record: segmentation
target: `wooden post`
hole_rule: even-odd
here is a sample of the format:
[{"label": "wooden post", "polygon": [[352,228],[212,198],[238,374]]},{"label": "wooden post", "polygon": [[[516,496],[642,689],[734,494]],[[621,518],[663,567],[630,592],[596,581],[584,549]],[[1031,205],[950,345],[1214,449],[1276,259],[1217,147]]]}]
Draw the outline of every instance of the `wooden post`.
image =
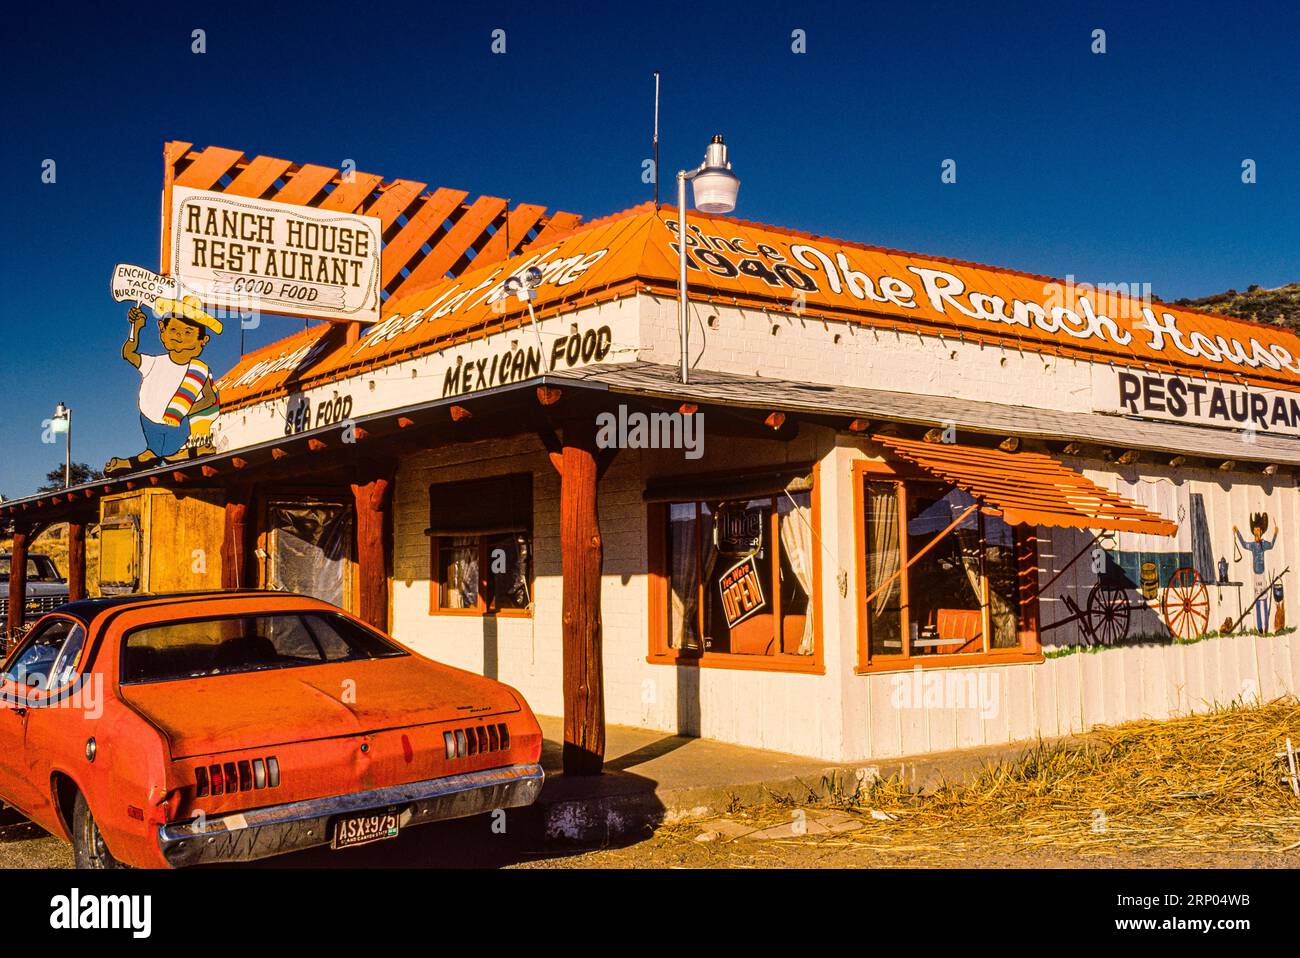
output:
[{"label": "wooden post", "polygon": [[601,590],[603,551],[597,511],[598,465],[594,419],[566,427],[559,462],[561,477],[561,503],[560,516],[563,588],[562,629],[564,720],[563,770],[569,775],[598,775],[602,772],[605,743],[605,721],[603,697]]},{"label": "wooden post", "polygon": [[82,521],[69,521],[68,526],[68,568],[67,573],[69,596],[69,601],[76,601],[86,598],[85,525]]},{"label": "wooden post", "polygon": [[252,578],[249,573],[250,565],[249,532],[248,513],[252,498],[251,489],[244,487],[232,487],[227,494],[224,522],[224,533],[221,551],[221,585],[223,589],[249,588],[252,584]]},{"label": "wooden post", "polygon": [[27,563],[30,528],[22,523],[15,523],[11,550],[10,571],[8,586],[8,614],[6,626],[6,638],[12,638],[23,628],[26,599]]},{"label": "wooden post", "polygon": [[381,466],[364,469],[351,485],[355,503],[358,575],[357,617],[384,633],[388,631],[389,578],[388,555],[386,540],[393,482],[390,469]]}]

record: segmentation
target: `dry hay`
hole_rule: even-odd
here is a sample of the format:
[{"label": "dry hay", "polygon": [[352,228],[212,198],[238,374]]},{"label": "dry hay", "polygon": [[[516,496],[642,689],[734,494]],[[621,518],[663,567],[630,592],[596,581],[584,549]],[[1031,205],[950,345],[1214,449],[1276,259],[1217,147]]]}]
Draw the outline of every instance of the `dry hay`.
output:
[{"label": "dry hay", "polygon": [[[858,828],[836,834],[788,839],[826,846],[849,846],[919,858],[1052,849],[1090,857],[1153,848],[1183,852],[1266,852],[1300,848],[1300,803],[1285,776],[1287,759],[1276,756],[1288,737],[1300,749],[1300,703],[1290,698],[1255,707],[1234,707],[1205,714],[1097,728],[1082,742],[1036,745],[1013,760],[987,765],[972,782],[944,785],[928,795],[918,795],[897,777],[876,781],[849,797],[820,804],[857,820]],[[788,803],[747,808],[744,818],[757,829],[792,820]],[[808,819],[816,817],[815,806],[809,806]]]}]

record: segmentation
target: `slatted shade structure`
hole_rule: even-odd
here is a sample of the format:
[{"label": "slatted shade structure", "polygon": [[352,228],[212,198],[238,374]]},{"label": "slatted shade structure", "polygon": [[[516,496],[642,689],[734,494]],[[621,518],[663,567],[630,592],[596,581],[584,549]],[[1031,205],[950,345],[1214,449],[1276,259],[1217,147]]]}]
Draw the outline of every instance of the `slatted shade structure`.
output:
[{"label": "slatted shade structure", "polygon": [[377,174],[291,161],[267,156],[247,156],[241,151],[212,146],[197,150],[188,142],[172,141],[165,146],[161,272],[170,273],[171,193],[175,185],[380,218],[383,232],[382,297],[409,294],[460,274],[470,267],[505,258],[570,231],[582,221],[578,214],[548,211],[545,206],[525,202],[511,206],[507,200],[486,195],[471,199],[466,191],[442,187],[430,189],[422,182],[400,179],[387,180]]},{"label": "slatted shade structure", "polygon": [[1177,524],[1101,487],[1048,456],[1029,452],[1011,452],[957,444],[935,443],[878,435],[872,437],[893,453],[937,477],[962,488],[986,506],[995,507],[1007,523],[1168,535],[1176,533]]}]

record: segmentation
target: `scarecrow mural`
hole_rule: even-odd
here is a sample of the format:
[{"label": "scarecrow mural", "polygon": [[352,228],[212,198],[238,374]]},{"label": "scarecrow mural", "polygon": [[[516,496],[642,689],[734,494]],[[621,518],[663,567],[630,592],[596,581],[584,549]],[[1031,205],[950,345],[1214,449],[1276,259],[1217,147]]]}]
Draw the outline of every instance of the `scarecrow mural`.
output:
[{"label": "scarecrow mural", "polygon": [[1240,550],[1244,550],[1251,555],[1252,595],[1256,597],[1252,607],[1255,615],[1256,629],[1262,633],[1269,631],[1269,617],[1271,602],[1275,592],[1281,612],[1281,581],[1274,582],[1268,575],[1265,554],[1275,546],[1278,534],[1276,529],[1271,541],[1264,538],[1269,526],[1269,516],[1263,512],[1250,514],[1249,524],[1252,540],[1246,540],[1237,526],[1233,526],[1234,546],[1240,548],[1234,558],[1241,558]]},{"label": "scarecrow mural", "polygon": [[161,461],[175,462],[214,452],[210,434],[212,424],[219,411],[219,400],[210,370],[200,357],[212,334],[221,334],[222,322],[205,312],[197,296],[187,295],[178,298],[158,297],[151,306],[159,325],[159,337],[165,353],[155,355],[139,353],[139,337],[148,317],[138,303],[127,312],[132,330],[122,348],[122,358],[137,368],[141,376],[138,404],[145,449],[130,458],[113,457],[105,466],[106,474],[126,472]]}]

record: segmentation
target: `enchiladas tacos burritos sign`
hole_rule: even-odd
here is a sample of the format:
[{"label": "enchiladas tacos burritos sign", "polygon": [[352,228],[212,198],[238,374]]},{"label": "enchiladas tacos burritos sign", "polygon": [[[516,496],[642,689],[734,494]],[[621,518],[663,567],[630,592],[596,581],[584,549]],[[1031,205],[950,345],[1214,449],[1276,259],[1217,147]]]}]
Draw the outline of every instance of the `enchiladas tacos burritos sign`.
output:
[{"label": "enchiladas tacos burritos sign", "polygon": [[173,274],[185,287],[199,291],[205,305],[339,321],[375,322],[379,319],[380,293],[381,221],[377,218],[180,187],[172,189],[171,232]]}]

